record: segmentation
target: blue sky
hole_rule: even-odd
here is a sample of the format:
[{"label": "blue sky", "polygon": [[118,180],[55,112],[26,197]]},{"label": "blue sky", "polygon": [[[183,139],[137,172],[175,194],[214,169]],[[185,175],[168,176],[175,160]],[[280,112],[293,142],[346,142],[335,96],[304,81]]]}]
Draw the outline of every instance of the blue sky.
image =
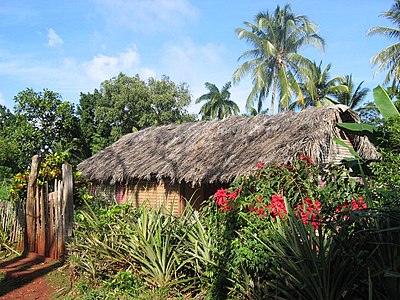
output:
[{"label": "blue sky", "polygon": [[[68,1],[48,0],[15,0],[11,1],[1,0],[0,5],[0,104],[12,108],[14,104],[13,97],[28,87],[40,91],[46,88],[61,94],[64,100],[79,104],[79,95],[99,88],[102,81],[112,78],[122,72],[130,76],[137,74],[142,78],[168,76],[175,82],[186,82],[189,86],[194,99],[207,92],[203,84],[208,81],[220,87],[232,79],[232,74],[241,63],[236,60],[248,47],[244,41],[238,40],[235,29],[243,26],[244,21],[251,21],[259,11],[273,11],[277,5],[291,4],[294,13],[306,15],[319,26],[319,33],[326,41],[325,53],[309,48],[301,53],[316,62],[322,61],[323,66],[332,63],[331,76],[352,74],[356,83],[364,82],[364,86],[372,89],[382,83],[383,75],[374,76],[375,68],[370,65],[370,58],[394,42],[382,37],[368,37],[365,32],[373,26],[390,25],[385,18],[379,17],[381,13],[390,9],[394,0],[338,0],[334,1],[320,0],[277,1],[197,0],[72,0]],[[236,101],[244,113],[244,103],[251,88],[250,77],[231,88],[232,100]],[[190,112],[198,112],[199,106],[191,105]]]}]

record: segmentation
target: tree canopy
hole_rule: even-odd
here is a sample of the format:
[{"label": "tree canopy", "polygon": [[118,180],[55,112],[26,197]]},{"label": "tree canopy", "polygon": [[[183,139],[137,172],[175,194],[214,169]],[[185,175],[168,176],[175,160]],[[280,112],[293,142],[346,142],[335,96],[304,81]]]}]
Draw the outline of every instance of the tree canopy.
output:
[{"label": "tree canopy", "polygon": [[132,77],[127,76],[121,73],[117,77],[104,81],[101,85],[100,89],[95,89],[93,93],[81,94],[80,103],[78,107],[78,113],[86,150],[86,155],[93,154],[107,146],[118,139],[123,135],[147,127],[167,124],[172,123],[180,123],[188,121],[194,121],[195,117],[187,112],[187,108],[191,101],[190,93],[187,85],[184,83],[177,84],[170,80],[168,76],[164,76],[159,80],[150,77],[147,81],[140,79],[139,75]]}]

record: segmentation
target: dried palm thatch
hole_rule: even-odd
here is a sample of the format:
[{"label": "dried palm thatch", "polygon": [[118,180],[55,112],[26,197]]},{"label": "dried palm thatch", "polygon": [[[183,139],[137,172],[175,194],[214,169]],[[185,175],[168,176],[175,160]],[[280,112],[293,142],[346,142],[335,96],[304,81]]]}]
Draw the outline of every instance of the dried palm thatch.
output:
[{"label": "dried palm thatch", "polygon": [[346,149],[335,143],[331,138],[338,137],[348,140],[363,158],[376,159],[379,154],[366,138],[354,137],[349,138],[341,129],[336,126],[336,122],[358,122],[357,116],[345,106],[325,106],[306,110],[297,113],[288,112],[273,116],[257,116],[253,117],[235,116],[222,120],[204,121],[179,125],[170,125],[148,128],[135,133],[127,134],[110,146],[78,165],[78,169],[89,179],[101,183],[115,183],[135,179],[168,178],[174,182],[189,182],[196,184],[218,182],[227,182],[241,175],[245,175],[254,170],[257,163],[289,163],[302,154],[308,155],[317,163],[337,161],[344,156],[351,156]]}]

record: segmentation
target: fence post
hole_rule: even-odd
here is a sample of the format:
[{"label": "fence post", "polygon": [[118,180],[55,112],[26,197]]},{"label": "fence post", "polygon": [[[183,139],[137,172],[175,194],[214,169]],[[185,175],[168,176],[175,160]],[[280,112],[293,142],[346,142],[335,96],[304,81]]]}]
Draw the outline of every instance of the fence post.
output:
[{"label": "fence post", "polygon": [[68,238],[72,236],[73,212],[73,181],[72,166],[68,164],[62,164],[62,171],[63,193],[63,204],[62,211],[64,219],[64,241],[68,241]]},{"label": "fence post", "polygon": [[28,183],[27,191],[26,214],[26,239],[27,243],[25,245],[25,252],[29,252],[31,251],[35,252],[36,236],[36,202],[37,194],[36,196],[37,188],[37,178],[39,170],[39,165],[40,163],[38,154],[32,157],[32,161],[31,168]]}]

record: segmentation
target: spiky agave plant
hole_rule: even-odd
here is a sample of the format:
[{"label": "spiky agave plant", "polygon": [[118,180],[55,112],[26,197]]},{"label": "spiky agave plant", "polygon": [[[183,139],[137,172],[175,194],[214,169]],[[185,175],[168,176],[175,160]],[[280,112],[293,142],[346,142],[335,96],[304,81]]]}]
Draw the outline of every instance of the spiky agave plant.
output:
[{"label": "spiky agave plant", "polygon": [[[263,239],[261,234],[260,242],[265,246],[266,250],[272,253],[276,261],[275,266],[271,271],[277,279],[266,283],[273,290],[274,296],[278,299],[286,299],[297,297],[305,299],[338,300],[352,290],[354,282],[358,279],[362,269],[357,267],[357,244],[355,240],[352,245],[348,244],[352,239],[342,239],[337,237],[321,225],[316,231],[311,225],[302,223],[291,211],[286,220],[278,220],[273,225],[276,231],[275,238]],[[362,243],[358,243],[361,249]]]},{"label": "spiky agave plant", "polygon": [[172,209],[168,209],[164,206],[157,208],[150,208],[144,205],[138,209],[142,211],[136,222],[130,223],[130,226],[135,234],[130,235],[123,241],[121,246],[129,256],[133,263],[138,274],[150,287],[163,288],[173,288],[184,283],[188,286],[190,286],[189,282],[192,282],[194,278],[184,270],[190,269],[189,265],[194,258],[188,254],[187,236],[192,227],[189,220],[191,219],[191,212],[188,211],[179,216],[174,215]]}]

